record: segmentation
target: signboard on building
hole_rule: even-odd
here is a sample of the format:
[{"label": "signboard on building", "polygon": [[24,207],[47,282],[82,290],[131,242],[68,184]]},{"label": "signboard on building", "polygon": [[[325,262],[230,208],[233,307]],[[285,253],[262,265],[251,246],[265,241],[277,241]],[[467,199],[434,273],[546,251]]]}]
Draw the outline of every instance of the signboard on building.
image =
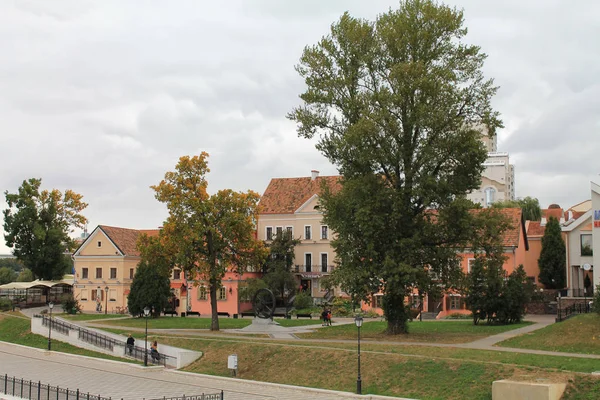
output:
[{"label": "signboard on building", "polygon": [[594,210],[593,215],[593,226],[596,228],[600,228],[600,210]]}]

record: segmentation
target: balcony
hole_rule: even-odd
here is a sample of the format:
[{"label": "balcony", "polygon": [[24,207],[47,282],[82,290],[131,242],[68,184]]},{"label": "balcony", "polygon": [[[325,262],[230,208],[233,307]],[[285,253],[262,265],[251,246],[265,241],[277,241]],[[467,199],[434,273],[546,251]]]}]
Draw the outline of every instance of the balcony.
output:
[{"label": "balcony", "polygon": [[296,265],[292,267],[292,272],[305,275],[319,276],[332,273],[335,266],[333,265]]}]

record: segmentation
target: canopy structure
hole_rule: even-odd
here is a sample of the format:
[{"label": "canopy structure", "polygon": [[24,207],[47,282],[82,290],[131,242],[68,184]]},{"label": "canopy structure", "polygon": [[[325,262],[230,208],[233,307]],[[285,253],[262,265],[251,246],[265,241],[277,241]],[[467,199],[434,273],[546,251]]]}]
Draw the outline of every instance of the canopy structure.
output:
[{"label": "canopy structure", "polygon": [[63,294],[72,292],[72,288],[74,280],[72,275],[66,275],[61,281],[53,281],[37,280],[30,282],[16,282],[0,285],[0,297],[8,298],[22,306],[45,304],[51,301],[59,301]]}]

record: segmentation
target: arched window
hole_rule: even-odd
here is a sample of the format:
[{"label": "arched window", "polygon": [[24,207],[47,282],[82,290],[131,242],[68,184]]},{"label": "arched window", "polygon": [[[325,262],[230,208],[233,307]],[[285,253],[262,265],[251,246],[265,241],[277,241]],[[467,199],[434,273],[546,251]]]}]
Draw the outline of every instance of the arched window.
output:
[{"label": "arched window", "polygon": [[485,189],[485,192],[486,206],[489,206],[494,203],[495,199],[495,195],[496,191],[493,187],[489,187]]}]

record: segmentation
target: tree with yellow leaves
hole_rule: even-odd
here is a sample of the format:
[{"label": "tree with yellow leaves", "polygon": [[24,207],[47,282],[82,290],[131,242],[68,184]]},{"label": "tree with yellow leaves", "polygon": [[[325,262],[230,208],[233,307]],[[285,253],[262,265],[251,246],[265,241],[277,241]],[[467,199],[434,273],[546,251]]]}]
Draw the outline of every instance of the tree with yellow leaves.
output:
[{"label": "tree with yellow leaves", "polygon": [[185,156],[180,158],[175,171],[166,173],[164,179],[157,185],[152,187],[155,191],[157,200],[166,204],[169,211],[169,215],[160,234],[174,256],[174,261],[192,278],[207,282],[210,296],[212,318],[211,330],[220,330],[217,311],[217,290],[221,285],[221,281],[227,271],[242,273],[249,267],[259,267],[266,259],[267,251],[262,242],[256,239],[255,235],[259,195],[252,191],[244,193],[227,189],[218,191],[215,195],[208,195],[206,175],[209,171],[207,162],[208,154],[204,151],[198,156]]}]

